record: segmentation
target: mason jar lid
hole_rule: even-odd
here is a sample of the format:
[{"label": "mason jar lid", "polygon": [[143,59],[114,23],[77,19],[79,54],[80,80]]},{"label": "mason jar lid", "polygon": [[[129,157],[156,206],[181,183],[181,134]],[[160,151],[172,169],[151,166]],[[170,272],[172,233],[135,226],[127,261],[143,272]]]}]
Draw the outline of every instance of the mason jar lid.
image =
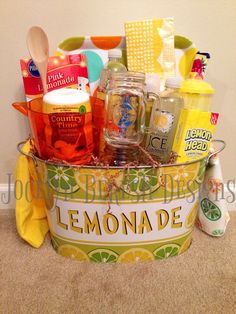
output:
[{"label": "mason jar lid", "polygon": [[111,79],[117,81],[127,81],[136,82],[145,83],[145,73],[139,72],[134,72],[128,71],[126,72],[115,72],[111,74]]}]

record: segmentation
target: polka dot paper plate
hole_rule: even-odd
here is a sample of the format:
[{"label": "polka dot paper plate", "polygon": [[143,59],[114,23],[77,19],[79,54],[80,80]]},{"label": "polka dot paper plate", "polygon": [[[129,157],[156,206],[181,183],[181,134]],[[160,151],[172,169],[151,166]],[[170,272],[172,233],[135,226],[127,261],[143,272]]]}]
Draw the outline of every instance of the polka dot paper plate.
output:
[{"label": "polka dot paper plate", "polygon": [[[122,51],[122,58],[125,65],[126,63],[126,38],[123,36],[84,36],[82,37],[71,37],[66,39],[59,43],[58,47],[56,51],[56,55],[62,55],[75,54],[82,53],[86,55],[89,75],[90,88],[93,95],[98,85],[99,81],[100,74],[102,69],[108,61],[108,50],[116,48],[120,48]],[[176,77],[183,79],[187,76],[191,69],[192,65],[197,49],[194,44],[191,40],[187,38],[182,36],[177,35],[174,37],[175,51],[175,59],[176,63],[175,68]]]}]

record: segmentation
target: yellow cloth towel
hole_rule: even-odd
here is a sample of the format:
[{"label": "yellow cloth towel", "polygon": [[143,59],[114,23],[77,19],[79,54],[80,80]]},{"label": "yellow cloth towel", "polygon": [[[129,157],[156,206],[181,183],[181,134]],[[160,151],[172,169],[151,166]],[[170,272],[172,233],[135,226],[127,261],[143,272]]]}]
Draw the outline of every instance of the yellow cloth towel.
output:
[{"label": "yellow cloth towel", "polygon": [[[16,172],[16,222],[17,230],[19,234],[23,239],[34,247],[37,248],[41,246],[44,240],[45,236],[49,229],[48,223],[46,215],[46,205],[41,189],[40,183],[34,163],[32,159],[21,154],[17,159]],[[27,153],[30,151],[30,143],[29,141],[23,146],[23,151]]]}]

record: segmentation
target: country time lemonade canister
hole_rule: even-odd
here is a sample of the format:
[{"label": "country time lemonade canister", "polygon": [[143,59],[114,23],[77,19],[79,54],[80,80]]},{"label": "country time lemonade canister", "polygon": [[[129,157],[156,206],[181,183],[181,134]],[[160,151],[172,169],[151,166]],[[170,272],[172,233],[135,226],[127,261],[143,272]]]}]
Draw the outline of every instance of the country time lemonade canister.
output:
[{"label": "country time lemonade canister", "polygon": [[89,162],[93,148],[92,125],[92,118],[91,107],[89,99],[89,94],[81,90],[66,88],[55,90],[44,95],[42,105],[42,110],[44,126],[44,138],[46,155],[41,157],[49,159],[55,158],[71,162]]}]

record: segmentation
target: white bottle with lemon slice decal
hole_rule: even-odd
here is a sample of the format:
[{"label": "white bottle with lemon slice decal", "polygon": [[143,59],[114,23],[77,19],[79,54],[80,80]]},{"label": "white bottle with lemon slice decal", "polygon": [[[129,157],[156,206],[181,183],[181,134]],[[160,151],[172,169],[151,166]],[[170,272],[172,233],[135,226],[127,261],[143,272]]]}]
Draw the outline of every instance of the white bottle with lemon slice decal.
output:
[{"label": "white bottle with lemon slice decal", "polygon": [[168,162],[174,138],[180,111],[183,106],[183,100],[179,95],[177,91],[177,87],[174,82],[169,81],[169,87],[173,87],[162,93],[161,92],[159,104],[155,107],[152,108],[149,131],[149,135],[146,142],[146,148],[150,154],[154,156],[160,161],[164,163]]}]

